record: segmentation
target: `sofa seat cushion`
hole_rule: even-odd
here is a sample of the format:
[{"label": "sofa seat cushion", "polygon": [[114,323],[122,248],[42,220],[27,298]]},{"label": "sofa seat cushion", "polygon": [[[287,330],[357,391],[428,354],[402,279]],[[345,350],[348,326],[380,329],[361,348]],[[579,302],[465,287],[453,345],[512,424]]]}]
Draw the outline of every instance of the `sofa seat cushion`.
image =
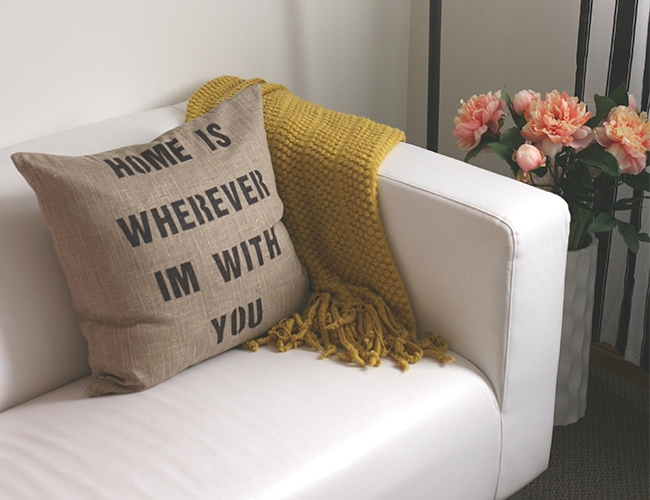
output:
[{"label": "sofa seat cushion", "polygon": [[81,379],[0,414],[0,490],[9,498],[121,498],[265,498],[327,499],[346,498],[484,498],[486,493],[496,491],[500,450],[500,416],[493,390],[474,366],[458,355],[456,363],[445,366],[426,361],[404,374],[389,363],[373,369],[357,369],[330,362],[318,362],[313,351],[301,349],[282,354],[267,349],[252,353],[236,349],[203,362],[144,392],[90,399],[83,394],[89,378]]}]

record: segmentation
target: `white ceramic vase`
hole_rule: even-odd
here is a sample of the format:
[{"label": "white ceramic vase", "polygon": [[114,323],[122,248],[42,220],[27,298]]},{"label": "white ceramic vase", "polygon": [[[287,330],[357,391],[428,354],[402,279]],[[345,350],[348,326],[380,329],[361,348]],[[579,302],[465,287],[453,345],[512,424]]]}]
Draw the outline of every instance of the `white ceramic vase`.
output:
[{"label": "white ceramic vase", "polygon": [[598,247],[598,240],[593,236],[591,244],[584,249],[568,251],[562,326],[562,333],[556,394],[554,425],[567,425],[576,422],[585,415],[589,367],[589,358],[594,300]]}]

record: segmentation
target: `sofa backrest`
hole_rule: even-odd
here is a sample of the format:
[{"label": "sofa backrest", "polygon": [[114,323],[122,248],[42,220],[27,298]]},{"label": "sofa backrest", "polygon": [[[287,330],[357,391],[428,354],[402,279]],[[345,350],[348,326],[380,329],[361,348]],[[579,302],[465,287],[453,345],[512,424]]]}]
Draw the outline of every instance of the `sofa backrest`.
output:
[{"label": "sofa backrest", "polygon": [[10,158],[14,152],[25,151],[72,155],[91,154],[131,144],[147,142],[184,121],[184,105],[180,104],[94,124],[0,149],[0,412],[6,409],[89,374],[86,340],[81,335],[63,273],[58,263],[49,231],[43,220],[34,193],[15,168]]}]

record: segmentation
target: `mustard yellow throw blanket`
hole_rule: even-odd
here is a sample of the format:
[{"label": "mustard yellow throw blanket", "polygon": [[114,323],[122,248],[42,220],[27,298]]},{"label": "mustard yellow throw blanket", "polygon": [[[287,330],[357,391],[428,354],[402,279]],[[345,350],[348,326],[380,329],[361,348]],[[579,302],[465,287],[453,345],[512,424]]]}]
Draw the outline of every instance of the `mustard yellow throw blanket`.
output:
[{"label": "mustard yellow throw blanket", "polygon": [[244,346],[255,351],[260,345],[272,345],[282,352],[306,344],[328,357],[337,354],[341,360],[365,366],[378,366],[385,355],[393,358],[404,371],[427,354],[445,363],[453,359],[446,355],[447,345],[440,337],[434,335],[418,340],[413,314],[405,288],[389,250],[379,213],[377,198],[377,172],[382,160],[397,143],[405,139],[403,132],[367,119],[325,109],[293,95],[283,85],[269,84],[260,79],[245,80],[228,76],[210,81],[197,90],[189,101],[186,117],[187,122],[202,115],[247,86],[259,84],[262,90],[265,126],[279,194],[285,206],[283,221],[288,229],[298,255],[308,271],[313,292],[304,311],[280,322],[263,337],[248,343]]}]

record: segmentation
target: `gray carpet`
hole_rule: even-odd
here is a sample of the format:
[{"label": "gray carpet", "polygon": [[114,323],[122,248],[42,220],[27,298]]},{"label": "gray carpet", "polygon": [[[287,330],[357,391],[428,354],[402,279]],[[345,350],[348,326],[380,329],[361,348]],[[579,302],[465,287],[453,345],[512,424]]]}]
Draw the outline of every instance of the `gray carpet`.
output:
[{"label": "gray carpet", "polygon": [[575,424],[554,428],[549,468],[521,492],[521,500],[646,500],[650,499],[649,428],[649,390],[591,366],[588,390],[586,415]]}]

